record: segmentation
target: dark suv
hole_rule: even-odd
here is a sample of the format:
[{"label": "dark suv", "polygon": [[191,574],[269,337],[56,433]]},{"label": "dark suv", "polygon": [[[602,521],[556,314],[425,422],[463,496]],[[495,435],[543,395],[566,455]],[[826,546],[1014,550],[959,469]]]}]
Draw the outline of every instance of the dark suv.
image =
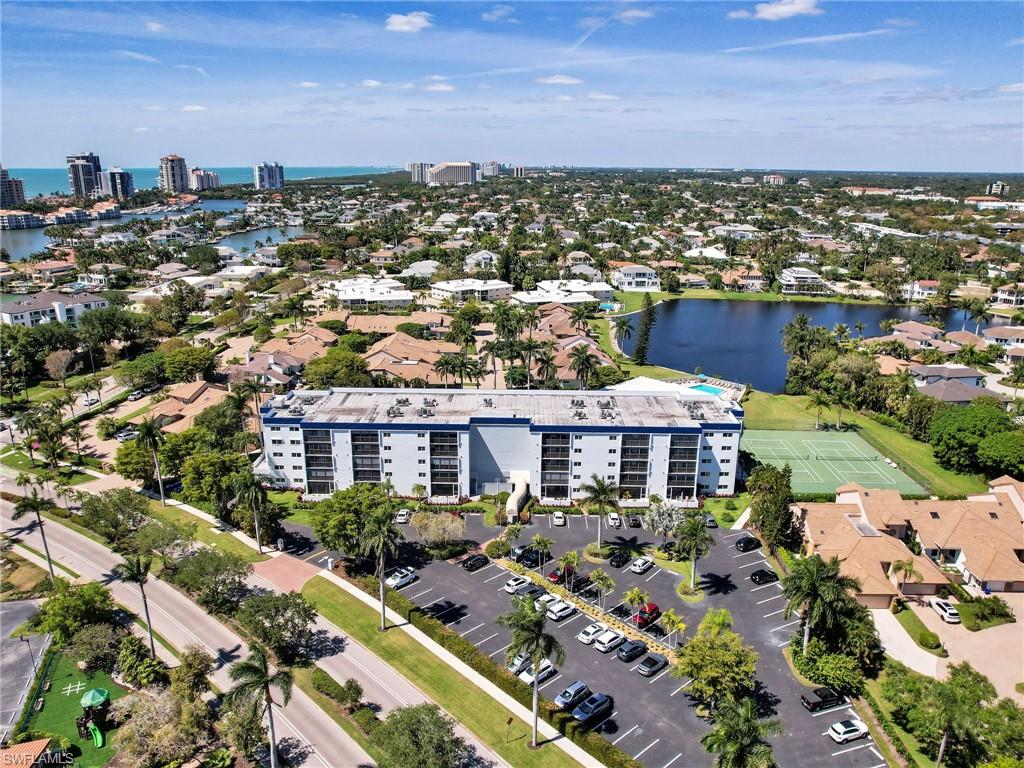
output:
[{"label": "dark suv", "polygon": [[801,702],[804,708],[811,712],[815,712],[831,708],[840,705],[843,701],[841,697],[834,691],[827,687],[820,687],[801,696]]},{"label": "dark suv", "polygon": [[761,543],[757,538],[747,535],[739,539],[738,539],[734,546],[740,552],[744,553],[752,551],[761,547]]}]

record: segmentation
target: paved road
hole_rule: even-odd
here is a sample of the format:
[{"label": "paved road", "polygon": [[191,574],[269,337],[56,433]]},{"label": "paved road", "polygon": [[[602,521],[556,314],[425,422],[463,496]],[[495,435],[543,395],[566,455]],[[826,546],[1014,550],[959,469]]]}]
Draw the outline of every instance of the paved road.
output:
[{"label": "paved road", "polygon": [[[212,678],[223,691],[231,687],[228,671],[230,664],[247,656],[249,651],[242,639],[168,584],[154,578],[146,587],[154,629],[178,649],[193,644],[201,646],[217,660]],[[287,707],[275,713],[275,723],[282,748],[293,763],[328,768],[373,765],[369,756],[306,695],[296,688]],[[86,579],[100,581],[109,587],[117,601],[142,616],[141,595],[137,588],[116,580],[109,573],[120,561],[119,557],[100,545],[58,524],[47,524],[47,538],[54,560],[63,564]],[[41,550],[40,534],[33,524],[11,521],[12,505],[0,499],[0,525],[20,538],[27,544]]]}]

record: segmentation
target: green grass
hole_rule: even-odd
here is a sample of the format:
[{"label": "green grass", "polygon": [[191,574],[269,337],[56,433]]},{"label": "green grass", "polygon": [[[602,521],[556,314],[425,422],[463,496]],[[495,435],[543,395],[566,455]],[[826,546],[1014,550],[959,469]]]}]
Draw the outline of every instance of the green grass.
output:
[{"label": "green grass", "polygon": [[[931,446],[894,429],[880,424],[869,417],[844,411],[843,425],[851,425],[862,438],[878,451],[894,460],[909,477],[936,494],[944,496],[964,496],[985,491],[987,485],[980,476],[959,474],[941,467],[935,459]],[[754,430],[814,430],[815,411],[806,409],[807,398],[802,396],[776,395],[753,391],[743,403],[745,411],[744,428]],[[826,410],[822,420],[834,424],[835,412]]]},{"label": "green grass", "polygon": [[[38,462],[34,465],[27,454],[14,449],[0,457],[0,464],[17,471],[37,475],[47,468]],[[59,471],[64,480],[71,485],[77,485],[98,479],[91,475],[79,472],[63,466]]]},{"label": "green grass", "polygon": [[2,560],[3,564],[2,568],[3,576],[0,594],[0,602],[27,599],[41,597],[46,593],[49,585],[49,580],[47,572],[13,551],[3,551]]},{"label": "green grass", "polygon": [[638,365],[632,362],[630,358],[615,351],[609,337],[609,321],[605,319],[595,319],[588,321],[601,349],[612,358],[623,372],[630,378],[642,376],[659,380],[671,380],[678,379],[686,375],[685,372],[653,365]]},{"label": "green grass", "polygon": [[299,491],[268,491],[268,499],[272,502],[288,510],[286,519],[294,523],[307,526],[310,526],[310,514],[311,510],[307,507],[298,507],[300,496]]},{"label": "green grass", "polygon": [[1024,694],[1024,682],[1020,682],[1015,685],[1015,691],[1019,693]]},{"label": "green grass", "polygon": [[211,523],[201,519],[178,507],[161,505],[160,500],[149,500],[150,513],[153,517],[166,522],[173,522],[187,526],[196,523],[195,536],[197,541],[210,547],[235,554],[248,562],[256,562],[268,559],[268,555],[260,555],[254,550],[227,532],[216,532],[212,527]]},{"label": "green grass", "polygon": [[927,627],[912,609],[907,608],[895,614],[896,619],[903,627],[918,646],[935,656],[944,657],[949,655],[943,648],[933,649],[927,648],[922,644],[921,639],[923,633],[930,632]]},{"label": "green grass", "polygon": [[[78,669],[73,660],[61,655],[47,677],[51,682],[50,690],[42,695],[45,702],[42,710],[35,714],[28,728],[65,736],[71,740],[72,748],[79,753],[76,764],[85,768],[93,768],[104,765],[114,757],[116,750],[111,743],[116,737],[116,729],[104,731],[104,746],[96,749],[91,739],[81,739],[78,734],[75,719],[83,713],[79,700],[84,692],[95,687],[101,687],[109,691],[111,702],[126,696],[127,691],[114,683],[107,673],[98,671],[90,678]],[[83,683],[81,690],[69,695],[64,693],[66,686]]]},{"label": "green grass", "polygon": [[[721,528],[729,528],[750,504],[751,497],[749,493],[741,493],[732,498],[710,498],[705,500],[702,510],[704,514],[711,514]],[[735,506],[732,510],[726,507],[731,503]]]},{"label": "green grass", "polygon": [[123,416],[118,419],[119,422],[127,422],[133,419],[144,415],[150,411],[153,406],[151,404],[142,407]]},{"label": "green grass", "polygon": [[1014,618],[1005,618],[1001,617],[989,619],[983,621],[978,619],[978,613],[980,609],[980,604],[968,602],[961,602],[956,605],[957,610],[961,617],[963,626],[970,631],[974,632],[1008,623],[1014,622]]},{"label": "green grass", "polygon": [[313,687],[311,680],[312,667],[293,667],[292,672],[295,685],[307,695],[369,755],[377,764],[384,764],[385,756],[372,743],[368,737],[343,710],[339,704]]},{"label": "green grass", "polygon": [[918,768],[934,768],[935,762],[921,751],[920,743],[914,736],[899,726],[892,717],[892,707],[882,693],[882,689],[886,675],[885,670],[875,679],[865,679],[865,689],[873,696],[879,707],[888,717],[896,734],[913,757],[914,762]]},{"label": "green grass", "polygon": [[577,765],[575,761],[557,746],[550,744],[536,750],[529,749],[528,725],[515,717],[512,728],[514,737],[510,743],[505,742],[506,722],[512,713],[417,642],[412,636],[397,627],[383,633],[378,631],[379,616],[375,611],[322,577],[313,577],[302,589],[302,594],[312,601],[323,616],[372,651],[417,686],[430,698],[466,727],[509,764],[522,768]]}]

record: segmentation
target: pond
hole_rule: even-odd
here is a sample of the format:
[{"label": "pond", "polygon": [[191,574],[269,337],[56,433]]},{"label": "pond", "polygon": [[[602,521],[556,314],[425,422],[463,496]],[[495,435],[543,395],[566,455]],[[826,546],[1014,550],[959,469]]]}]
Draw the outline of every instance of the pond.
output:
[{"label": "pond", "polygon": [[[782,328],[799,313],[806,313],[813,325],[824,325],[830,328],[839,323],[847,324],[853,337],[857,335],[856,323],[863,322],[865,337],[882,335],[880,323],[887,319],[927,321],[916,308],[871,304],[726,300],[680,299],[660,303],[655,309],[656,321],[651,333],[648,357],[648,363],[685,371],[693,371],[699,367],[706,374],[750,385],[759,390],[775,393],[783,391],[788,357],[781,348]],[[951,310],[945,318],[946,330],[960,330],[965,320],[963,313]],[[621,346],[628,355],[633,352],[640,314],[630,315],[634,332]],[[1006,318],[994,318],[989,324],[1007,324]],[[966,330],[975,331],[975,323],[967,318]]]}]

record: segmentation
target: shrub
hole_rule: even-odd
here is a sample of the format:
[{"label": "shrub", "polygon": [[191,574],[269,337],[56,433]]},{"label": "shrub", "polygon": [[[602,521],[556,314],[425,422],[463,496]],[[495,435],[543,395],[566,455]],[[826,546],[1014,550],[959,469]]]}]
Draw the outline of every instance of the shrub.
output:
[{"label": "shrub", "polygon": [[495,539],[487,544],[484,551],[489,558],[499,558],[506,557],[510,552],[510,546],[506,541],[499,539]]},{"label": "shrub", "polygon": [[351,710],[358,705],[363,693],[363,689],[355,679],[349,679],[343,684],[339,683],[329,674],[321,668],[315,668],[311,674],[311,682],[314,689],[330,698],[347,709]]},{"label": "shrub", "polygon": [[606,544],[599,547],[595,541],[587,544],[584,551],[587,556],[599,559],[608,559],[614,550],[613,546]]},{"label": "shrub", "polygon": [[353,712],[352,717],[354,721],[363,733],[369,735],[373,733],[380,724],[380,722],[376,714],[371,708],[365,706],[361,706]]},{"label": "shrub", "polygon": [[936,650],[941,647],[941,642],[937,634],[929,630],[921,632],[918,639],[922,647],[931,650]]},{"label": "shrub", "polygon": [[729,499],[724,503],[724,508],[731,511],[737,509],[737,505],[733,499]]},{"label": "shrub", "polygon": [[103,417],[96,422],[97,434],[100,439],[107,440],[112,439],[119,428],[117,420],[112,417]]},{"label": "shrub", "polygon": [[469,542],[460,539],[460,541],[440,542],[425,546],[426,551],[433,559],[446,560],[463,555],[469,550],[470,546]]}]

